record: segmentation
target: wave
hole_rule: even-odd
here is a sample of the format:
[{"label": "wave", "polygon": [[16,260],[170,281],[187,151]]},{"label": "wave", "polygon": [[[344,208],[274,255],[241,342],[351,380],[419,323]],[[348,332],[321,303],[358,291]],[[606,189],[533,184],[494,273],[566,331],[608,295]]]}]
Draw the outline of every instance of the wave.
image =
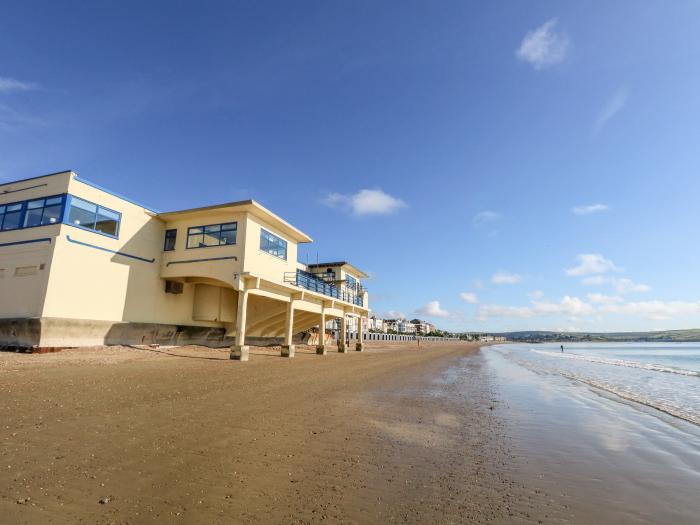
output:
[{"label": "wave", "polygon": [[700,426],[700,416],[694,413],[688,412],[676,406],[651,399],[629,391],[618,386],[611,385],[608,383],[591,379],[574,374],[558,371],[559,374],[570,379],[584,383],[588,385],[618,396],[626,400],[638,403],[660,411],[680,419],[685,420],[694,424]]},{"label": "wave", "polygon": [[648,370],[660,372],[676,374],[693,377],[700,377],[700,372],[651,363],[642,363],[635,361],[588,356],[578,354],[555,352],[532,349],[530,349],[531,352],[552,357],[571,359],[603,364]]}]

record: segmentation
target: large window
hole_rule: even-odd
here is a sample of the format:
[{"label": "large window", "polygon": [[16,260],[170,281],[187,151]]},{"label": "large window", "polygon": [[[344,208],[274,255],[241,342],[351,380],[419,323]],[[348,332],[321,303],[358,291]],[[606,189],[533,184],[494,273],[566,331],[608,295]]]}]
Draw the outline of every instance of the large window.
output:
[{"label": "large window", "polygon": [[164,251],[174,251],[176,242],[177,230],[175,229],[166,230],[165,234],[164,247]]},{"label": "large window", "polygon": [[20,228],[23,208],[23,203],[15,203],[17,204],[0,205],[0,225],[2,230],[11,230]]},{"label": "large window", "polygon": [[287,260],[287,242],[279,237],[261,228],[260,245],[260,249],[266,252],[283,259]]},{"label": "large window", "polygon": [[229,223],[192,227],[188,228],[187,249],[229,245],[236,245],[237,222]]},{"label": "large window", "polygon": [[61,221],[61,217],[63,206],[63,196],[51,197],[27,201],[27,207],[24,219],[24,227],[29,227],[59,223]]},{"label": "large window", "polygon": [[117,212],[72,196],[71,200],[68,221],[69,224],[104,234],[110,236],[117,237],[119,229],[121,215]]}]

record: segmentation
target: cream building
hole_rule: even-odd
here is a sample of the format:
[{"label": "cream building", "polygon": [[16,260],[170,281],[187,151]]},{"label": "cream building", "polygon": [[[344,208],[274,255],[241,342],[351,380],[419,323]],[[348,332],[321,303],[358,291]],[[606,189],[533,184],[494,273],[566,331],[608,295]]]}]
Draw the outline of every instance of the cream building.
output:
[{"label": "cream building", "polygon": [[[368,295],[361,281],[368,276],[346,262],[306,266],[297,262],[297,245],[312,242],[311,238],[253,200],[161,213],[104,189],[68,171],[0,185],[0,345],[28,347],[64,347],[110,344],[200,344],[231,347],[231,358],[247,360],[249,344],[281,343],[283,356],[293,357],[295,337],[314,327],[320,327],[318,353],[326,353],[324,331],[327,321],[337,319],[344,334],[351,318],[363,331],[368,313]],[[346,351],[345,338],[339,338],[338,350]],[[362,338],[358,338],[357,349],[362,350]]]}]

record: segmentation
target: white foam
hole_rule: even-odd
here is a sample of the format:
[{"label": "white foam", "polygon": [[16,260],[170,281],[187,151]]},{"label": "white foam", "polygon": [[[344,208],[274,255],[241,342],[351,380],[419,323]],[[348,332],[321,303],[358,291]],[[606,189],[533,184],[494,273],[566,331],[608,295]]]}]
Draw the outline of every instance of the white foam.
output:
[{"label": "white foam", "polygon": [[551,357],[571,359],[603,364],[648,370],[660,372],[676,374],[693,377],[700,377],[700,372],[651,363],[642,363],[635,361],[597,357],[563,352],[554,352],[532,349],[529,350],[532,352]]}]

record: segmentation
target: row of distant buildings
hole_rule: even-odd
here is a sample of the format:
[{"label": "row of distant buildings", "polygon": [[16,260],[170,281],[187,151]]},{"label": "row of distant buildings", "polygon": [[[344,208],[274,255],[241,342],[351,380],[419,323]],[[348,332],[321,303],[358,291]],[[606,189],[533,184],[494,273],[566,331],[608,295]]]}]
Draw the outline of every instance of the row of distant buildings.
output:
[{"label": "row of distant buildings", "polygon": [[405,319],[382,319],[375,316],[368,317],[368,329],[375,332],[386,333],[408,334],[425,335],[437,332],[436,326],[428,322],[418,319],[409,320]]}]

